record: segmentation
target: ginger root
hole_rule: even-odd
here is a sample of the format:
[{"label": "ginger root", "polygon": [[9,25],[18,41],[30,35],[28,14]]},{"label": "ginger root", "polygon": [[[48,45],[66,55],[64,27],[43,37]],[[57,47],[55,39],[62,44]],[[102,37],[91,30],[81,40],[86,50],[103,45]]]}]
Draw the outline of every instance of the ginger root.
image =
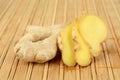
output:
[{"label": "ginger root", "polygon": [[107,35],[107,29],[106,25],[99,17],[91,15],[87,15],[82,17],[81,18],[76,20],[77,21],[73,21],[71,24],[69,24],[64,28],[62,30],[61,29],[60,36],[58,36],[58,41],[59,47],[62,53],[62,57],[64,64],[68,65],[69,66],[73,66],[77,63],[82,66],[86,66],[91,63],[93,55],[94,56],[95,56],[99,55],[100,51],[100,43],[105,40],[105,39]]},{"label": "ginger root", "polygon": [[26,29],[27,33],[18,41],[14,48],[14,50],[17,54],[18,57],[26,61],[30,62],[34,62],[43,63],[52,59],[56,56],[57,48],[57,38],[59,33],[63,26],[62,24],[60,25],[56,25],[47,27],[37,26],[30,26]]},{"label": "ginger root", "polygon": [[15,52],[16,52],[18,57],[26,61],[33,62],[43,63],[52,59],[56,56],[57,48],[57,42],[59,47],[59,48],[62,53],[62,59],[64,63],[65,64],[69,66],[73,66],[77,63],[82,66],[86,66],[90,64],[92,60],[92,58],[99,55],[100,53],[100,43],[104,41],[107,36],[107,29],[106,25],[99,17],[91,15],[85,15],[69,24],[64,27],[64,25],[63,24],[46,27],[38,26],[30,26],[26,29],[27,33],[18,41],[14,48]]}]

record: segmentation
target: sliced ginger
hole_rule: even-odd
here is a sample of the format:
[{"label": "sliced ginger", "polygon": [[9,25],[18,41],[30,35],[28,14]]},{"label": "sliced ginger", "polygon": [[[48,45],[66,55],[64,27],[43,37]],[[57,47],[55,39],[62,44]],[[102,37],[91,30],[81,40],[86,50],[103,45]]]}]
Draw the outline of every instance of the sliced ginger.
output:
[{"label": "sliced ginger", "polygon": [[17,54],[19,58],[29,62],[37,62],[42,63],[48,61],[52,59],[56,56],[57,48],[57,38],[59,33],[63,26],[64,25],[55,25],[53,26],[46,27],[36,26],[29,26],[26,31],[27,31],[27,32],[17,43],[14,48],[14,49]]},{"label": "sliced ginger", "polygon": [[107,29],[106,25],[99,17],[91,15],[87,15],[89,16],[84,16],[80,19],[78,24],[79,24],[78,28],[79,26],[79,31],[85,40],[88,44],[90,48],[90,50],[93,56],[95,56],[99,55],[100,51],[100,43],[104,41],[107,35]]},{"label": "sliced ginger", "polygon": [[91,15],[87,15],[75,21],[68,25],[62,30],[58,39],[59,46],[61,50],[62,54],[62,58],[64,63],[65,64],[69,66],[74,66],[76,62],[80,65],[83,66],[88,66],[86,65],[90,64],[91,60],[92,60],[92,56],[95,56],[99,55],[100,51],[100,43],[105,40],[107,33],[107,28],[105,24],[101,19],[96,16]]},{"label": "sliced ginger", "polygon": [[74,52],[76,60],[77,63],[82,66],[86,66],[86,65],[90,64],[92,57],[90,53],[89,47],[88,46],[82,37],[77,28],[78,28],[77,25],[74,27],[73,26],[72,36],[73,34],[74,46],[77,48],[73,48],[76,50]]},{"label": "sliced ginger", "polygon": [[74,66],[76,63],[74,52],[74,44],[72,38],[72,27],[74,26],[75,22],[74,20],[72,23],[66,26],[62,29],[59,38],[58,36],[58,41],[59,47],[62,53],[62,59],[65,64],[69,66]]}]

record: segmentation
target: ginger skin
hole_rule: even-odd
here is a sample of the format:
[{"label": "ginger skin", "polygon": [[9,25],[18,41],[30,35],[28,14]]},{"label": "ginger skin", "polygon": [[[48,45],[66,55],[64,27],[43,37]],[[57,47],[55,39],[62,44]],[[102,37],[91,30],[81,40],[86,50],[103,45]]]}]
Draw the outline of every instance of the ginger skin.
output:
[{"label": "ginger skin", "polygon": [[29,62],[34,62],[43,63],[52,59],[56,56],[57,48],[57,37],[63,26],[62,24],[60,25],[55,25],[46,27],[38,26],[30,26],[26,29],[27,33],[18,41],[14,48],[14,50],[19,58]]}]

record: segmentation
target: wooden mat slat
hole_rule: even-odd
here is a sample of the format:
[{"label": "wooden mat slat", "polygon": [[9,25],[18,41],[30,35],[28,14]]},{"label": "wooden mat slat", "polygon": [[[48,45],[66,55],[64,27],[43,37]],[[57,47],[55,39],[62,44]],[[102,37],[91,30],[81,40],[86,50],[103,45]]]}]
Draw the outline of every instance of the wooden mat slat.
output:
[{"label": "wooden mat slat", "polygon": [[[120,26],[120,1],[118,0],[0,0],[0,80],[119,80],[120,78]],[[23,61],[18,59],[15,55],[13,48],[16,42],[24,35],[26,27],[29,25],[40,25],[47,26],[57,24],[68,23],[75,19],[76,18],[82,15],[83,14],[93,14],[101,17],[107,24],[109,29],[108,30],[108,35],[107,40],[103,43],[101,45],[101,50],[102,48],[101,55],[98,57],[94,58],[94,59],[90,66],[84,67],[84,68],[78,65],[74,67],[68,67],[64,65],[61,59],[61,55],[58,51],[58,55],[52,60],[44,64],[31,63],[27,63]]]},{"label": "wooden mat slat", "polygon": [[[12,0],[1,0],[0,3],[0,16],[4,11],[7,7],[8,7]],[[8,3],[8,1],[9,1],[9,2]]]},{"label": "wooden mat slat", "polygon": [[[16,30],[18,29],[18,26],[21,20],[23,15],[20,16],[20,14],[24,14],[25,11],[25,8],[24,9],[22,9],[22,5],[24,7],[26,6],[26,4],[29,4],[26,1],[21,3],[21,5],[20,5],[21,7],[18,8],[18,11],[16,12],[15,16],[12,18],[11,22],[9,24],[10,27],[13,27],[12,29],[13,29],[13,31],[11,31],[12,33],[9,32],[9,29],[8,32],[5,33],[9,33],[11,35],[11,38],[10,38],[11,42],[10,41],[11,45],[9,45],[10,46],[8,50],[4,52],[8,54],[6,54],[6,57],[2,66],[1,66],[1,71],[4,74],[2,76],[5,77],[7,79],[8,78],[8,75],[12,65],[12,63],[15,57],[15,54],[13,53],[13,50],[12,50],[14,45],[14,41],[12,42],[12,40],[14,39],[14,36],[16,34]],[[7,64],[7,65],[4,65],[4,64]],[[11,58],[10,56],[12,56]],[[7,67],[8,65],[9,67]],[[14,27],[14,26],[16,26]],[[10,58],[9,57],[10,57]]]},{"label": "wooden mat slat", "polygon": [[[11,41],[13,40],[13,38],[16,32],[16,29],[18,28],[12,25],[19,24],[19,21],[18,20],[14,21],[14,19],[18,16],[14,15],[14,18],[12,18],[6,27],[9,28],[4,31],[3,35],[1,36],[1,43],[7,43],[7,45],[5,46],[5,48],[3,48],[3,51],[1,53],[2,53],[1,58],[0,58],[0,68],[3,62],[4,62],[4,59],[6,57],[6,54],[7,54],[8,50],[9,49]],[[10,27],[13,26],[13,28]],[[16,23],[15,22],[16,22]],[[9,26],[8,25],[9,25]],[[8,26],[8,27],[7,26]],[[4,47],[4,46],[3,46]]]},{"label": "wooden mat slat", "polygon": [[[1,29],[0,29],[0,39],[1,41],[0,41],[0,57],[2,55],[2,53],[5,47],[5,48],[9,41],[9,38],[10,36],[9,36],[10,34],[8,35],[8,33],[6,33],[9,30],[9,33],[11,32],[12,28],[10,28],[10,26],[8,26],[11,20],[11,19],[13,17],[16,11],[17,8],[18,8],[18,6],[16,6],[16,8],[14,7],[16,5],[16,1],[13,3],[13,5],[10,6],[9,10],[6,12],[6,14],[3,15],[4,17],[1,19],[1,21],[0,21],[0,27]],[[7,27],[7,30],[5,31],[6,28]],[[19,1],[18,1],[19,2]],[[17,5],[18,5],[18,4]],[[8,27],[7,26],[8,26]],[[4,32],[5,31],[5,32]],[[2,34],[3,34],[3,35]]]}]

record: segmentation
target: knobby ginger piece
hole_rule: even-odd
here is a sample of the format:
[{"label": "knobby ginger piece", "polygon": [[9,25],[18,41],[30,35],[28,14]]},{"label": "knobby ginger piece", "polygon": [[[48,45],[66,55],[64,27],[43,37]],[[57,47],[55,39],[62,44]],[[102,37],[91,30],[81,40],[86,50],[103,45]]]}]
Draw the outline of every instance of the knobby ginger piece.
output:
[{"label": "knobby ginger piece", "polygon": [[14,50],[19,58],[29,62],[34,62],[43,63],[52,59],[56,56],[57,48],[57,38],[59,33],[63,27],[63,24],[59,24],[61,25],[46,26],[48,27],[44,26],[30,26],[26,29],[26,33],[17,43],[14,48]]}]

